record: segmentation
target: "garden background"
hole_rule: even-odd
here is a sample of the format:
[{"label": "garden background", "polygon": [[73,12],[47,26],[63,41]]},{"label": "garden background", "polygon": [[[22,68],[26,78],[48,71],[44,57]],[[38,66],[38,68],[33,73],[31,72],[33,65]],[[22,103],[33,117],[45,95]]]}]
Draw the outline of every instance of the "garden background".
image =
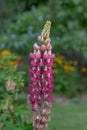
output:
[{"label": "garden background", "polygon": [[52,112],[52,119],[49,125],[48,130],[70,130],[68,129],[75,130],[87,130],[87,124],[86,126],[87,120],[87,0],[0,0],[0,130],[32,130],[31,108],[28,100],[29,82],[29,74],[28,69],[30,66],[30,61],[29,54],[33,49],[33,45],[37,40],[38,35],[41,33],[43,26],[47,20],[51,20],[52,24],[51,32],[50,36],[52,40],[53,52],[56,56],[54,60],[53,68],[55,69],[54,80],[55,85],[54,90],[54,96]]}]

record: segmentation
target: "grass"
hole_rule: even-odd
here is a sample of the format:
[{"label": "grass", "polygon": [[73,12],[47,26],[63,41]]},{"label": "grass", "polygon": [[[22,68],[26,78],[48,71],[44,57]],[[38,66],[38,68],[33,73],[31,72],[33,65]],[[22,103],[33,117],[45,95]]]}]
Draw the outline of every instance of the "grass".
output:
[{"label": "grass", "polygon": [[48,130],[87,130],[87,104],[71,104],[67,105],[54,105],[52,109],[51,122],[49,124]]}]

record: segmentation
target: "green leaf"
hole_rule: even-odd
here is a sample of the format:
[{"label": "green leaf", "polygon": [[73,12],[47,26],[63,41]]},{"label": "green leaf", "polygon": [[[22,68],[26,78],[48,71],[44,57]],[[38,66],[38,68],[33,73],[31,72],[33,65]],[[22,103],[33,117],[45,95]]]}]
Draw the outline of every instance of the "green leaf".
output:
[{"label": "green leaf", "polygon": [[21,115],[22,115],[29,111],[29,109],[27,107],[23,106],[20,105],[19,107],[15,108],[15,111],[19,113]]},{"label": "green leaf", "polygon": [[18,115],[17,119],[17,123],[20,128],[22,125],[22,119],[20,115]]},{"label": "green leaf", "polygon": [[9,122],[5,122],[5,126],[1,129],[4,130],[19,130],[15,125]]},{"label": "green leaf", "polygon": [[30,124],[26,125],[22,130],[33,130],[33,127],[31,122]]}]

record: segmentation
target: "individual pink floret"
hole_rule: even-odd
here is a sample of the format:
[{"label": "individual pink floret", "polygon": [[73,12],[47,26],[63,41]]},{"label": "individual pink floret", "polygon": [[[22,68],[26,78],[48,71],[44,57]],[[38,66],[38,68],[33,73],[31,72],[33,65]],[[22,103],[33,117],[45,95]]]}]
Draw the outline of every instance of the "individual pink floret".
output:
[{"label": "individual pink floret", "polygon": [[50,43],[48,44],[47,44],[46,48],[48,51],[52,49],[52,47]]},{"label": "individual pink floret", "polygon": [[51,59],[54,59],[55,58],[55,54],[53,54],[49,55],[50,60]]},{"label": "individual pink floret", "polygon": [[33,77],[30,78],[32,82],[36,82],[37,80],[37,78]]},{"label": "individual pink floret", "polygon": [[41,45],[40,49],[43,53],[46,49],[46,46],[45,45]]},{"label": "individual pink floret", "polygon": [[33,46],[34,50],[39,50],[41,48],[35,43]]},{"label": "individual pink floret", "polygon": [[44,59],[48,59],[49,58],[49,54],[47,53],[42,55],[44,56],[43,57]]},{"label": "individual pink floret", "polygon": [[44,77],[43,79],[42,77],[40,80],[41,83],[44,83],[45,81]]},{"label": "individual pink floret", "polygon": [[42,68],[43,64],[42,58],[39,64],[40,68],[41,66]]},{"label": "individual pink floret", "polygon": [[32,67],[33,66],[37,66],[39,64],[33,60],[31,62]]},{"label": "individual pink floret", "polygon": [[34,53],[30,53],[30,55],[29,55],[31,58],[35,58],[35,54]]},{"label": "individual pink floret", "polygon": [[35,73],[35,69],[34,71],[31,67],[30,69],[28,69],[29,72],[33,74]]},{"label": "individual pink floret", "polygon": [[35,56],[36,59],[40,59],[41,58],[41,54],[40,53],[36,53]]},{"label": "individual pink floret", "polygon": [[48,38],[43,42],[46,44],[50,43],[52,41],[50,40],[52,39]]},{"label": "individual pink floret", "polygon": [[51,63],[46,63],[47,66],[50,67],[53,65],[53,61],[49,62]]},{"label": "individual pink floret", "polygon": [[51,76],[47,78],[48,83],[49,82],[51,82],[55,79]]},{"label": "individual pink floret", "polygon": [[35,88],[36,87],[36,83],[31,83],[28,85],[32,88]]}]

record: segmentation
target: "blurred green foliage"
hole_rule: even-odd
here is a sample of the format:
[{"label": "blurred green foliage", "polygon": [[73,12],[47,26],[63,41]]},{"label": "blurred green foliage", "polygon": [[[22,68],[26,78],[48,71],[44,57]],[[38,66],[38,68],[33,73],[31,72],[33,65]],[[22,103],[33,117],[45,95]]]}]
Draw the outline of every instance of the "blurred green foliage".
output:
[{"label": "blurred green foliage", "polygon": [[[52,29],[52,33],[53,47],[56,43],[57,48],[72,48],[79,51],[86,57],[87,57],[87,36],[86,38],[87,26],[86,22],[87,20],[87,1],[78,0],[74,1],[76,0],[56,0],[54,1],[50,0],[48,4],[48,6],[39,6],[37,10],[37,8],[34,8],[29,12],[24,13],[17,16],[17,18],[16,22],[13,23],[8,26],[7,31],[9,34],[10,32],[10,36],[13,34],[14,36],[13,40],[19,43],[13,43],[20,46],[24,46],[22,42],[21,44],[20,41],[22,41],[26,43],[34,41],[35,36],[37,36],[39,31],[40,33],[41,31],[41,27],[45,22],[48,18],[49,19],[53,22]],[[5,42],[9,42],[9,39],[11,39],[11,36],[10,38],[8,33],[2,35],[0,39],[1,39],[3,43]],[[28,37],[30,39],[27,41]],[[16,34],[17,36],[17,37],[15,36]],[[4,39],[7,40],[5,41],[4,40]],[[3,39],[4,36],[5,38]],[[25,41],[22,40],[24,39]],[[23,33],[23,37],[22,35]],[[31,38],[32,36],[32,40]],[[9,44],[11,44],[10,42]],[[27,44],[26,46],[28,46]]]},{"label": "blurred green foliage", "polygon": [[[23,78],[24,76],[24,72],[22,71],[18,71],[17,68],[17,64],[15,64],[15,61],[17,58],[18,57],[5,50],[1,53],[0,54],[0,130],[18,130],[22,129],[23,130],[28,130],[26,129],[32,130],[32,127],[30,123],[30,118],[29,120],[25,118],[26,113],[28,113],[29,109],[28,110],[27,99],[27,94],[24,93],[24,82]],[[27,129],[26,127],[27,125]]]}]

